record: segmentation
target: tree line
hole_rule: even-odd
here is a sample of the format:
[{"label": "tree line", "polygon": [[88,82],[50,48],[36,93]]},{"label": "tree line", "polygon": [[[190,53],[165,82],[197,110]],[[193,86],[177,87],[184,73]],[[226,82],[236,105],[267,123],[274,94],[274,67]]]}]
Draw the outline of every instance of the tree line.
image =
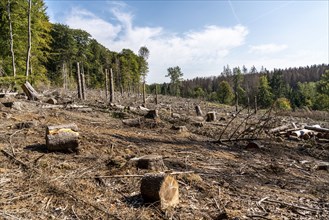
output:
[{"label": "tree line", "polygon": [[[169,95],[178,95],[188,98],[197,98],[209,101],[212,101],[230,105],[237,104],[244,106],[253,106],[256,98],[259,107],[263,108],[267,108],[275,104],[282,108],[286,109],[306,107],[317,110],[329,110],[329,64],[322,64],[296,68],[276,69],[270,71],[262,67],[259,71],[253,66],[248,70],[245,66],[230,68],[228,65],[224,67],[220,75],[211,77],[197,77],[193,79],[184,80],[172,77],[170,83],[165,83],[158,85],[158,93]],[[152,93],[156,87],[155,84],[149,86]],[[179,67],[176,67],[179,73],[179,77],[183,76]],[[172,69],[168,69],[168,76],[172,76]]]}]

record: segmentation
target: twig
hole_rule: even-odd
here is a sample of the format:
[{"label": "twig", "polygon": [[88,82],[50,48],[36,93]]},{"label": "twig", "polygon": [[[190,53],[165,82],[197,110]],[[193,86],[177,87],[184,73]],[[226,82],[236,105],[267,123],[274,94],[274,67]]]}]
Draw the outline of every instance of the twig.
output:
[{"label": "twig", "polygon": [[303,206],[296,205],[289,203],[284,202],[271,199],[266,199],[268,200],[264,200],[263,202],[267,202],[267,203],[269,202],[276,203],[288,206],[295,208],[296,208],[312,212],[318,212],[321,210],[307,207],[303,207]]},{"label": "twig", "polygon": [[12,160],[17,164],[21,165],[22,166],[26,169],[27,169],[31,168],[26,164],[20,160],[16,158],[16,157],[2,149],[1,152],[6,156]]},{"label": "twig", "polygon": [[80,219],[76,213],[74,209],[74,204],[71,208],[74,215],[78,220],[80,220]]},{"label": "twig", "polygon": [[[229,138],[230,141],[231,139],[242,125],[244,123],[254,114],[250,114],[243,120],[242,121],[236,128],[232,134]],[[240,136],[239,134],[237,138]],[[241,132],[244,133],[244,131]]]},{"label": "twig", "polygon": [[270,218],[268,218],[264,216],[260,215],[248,215],[246,216],[252,219],[256,218],[260,218],[268,220],[273,220]]},{"label": "twig", "polygon": [[223,130],[220,135],[218,142],[220,142],[220,141],[222,137],[222,136],[228,127],[234,120],[235,119],[236,119],[240,112],[245,109],[245,107],[243,108],[237,112],[235,116],[231,119]]},{"label": "twig", "polygon": [[[127,175],[119,175],[103,176],[87,177],[85,178],[118,178],[133,177],[131,178],[138,177],[142,177],[145,175],[135,174],[131,174]],[[185,171],[181,172],[176,172],[168,173],[166,174],[173,175],[188,174],[194,173],[194,171]]]}]

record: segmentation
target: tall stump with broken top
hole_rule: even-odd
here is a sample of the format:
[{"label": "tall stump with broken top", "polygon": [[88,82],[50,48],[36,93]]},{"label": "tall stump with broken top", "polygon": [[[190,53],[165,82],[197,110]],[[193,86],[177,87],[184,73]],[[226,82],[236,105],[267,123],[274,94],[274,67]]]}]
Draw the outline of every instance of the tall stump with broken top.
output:
[{"label": "tall stump with broken top", "polygon": [[162,210],[172,207],[175,207],[179,202],[179,187],[178,183],[175,178],[171,176],[164,173],[149,173],[144,175],[141,181],[141,194],[145,202],[155,202],[159,201]]},{"label": "tall stump with broken top", "polygon": [[202,111],[200,106],[198,105],[194,107],[196,108],[195,109],[197,116],[202,116]]},{"label": "tall stump with broken top", "polygon": [[78,150],[79,144],[78,139],[79,135],[78,130],[78,128],[76,124],[72,123],[72,124],[57,125],[51,126],[47,126],[46,131],[46,145],[48,150],[51,151],[58,151],[77,152]]}]

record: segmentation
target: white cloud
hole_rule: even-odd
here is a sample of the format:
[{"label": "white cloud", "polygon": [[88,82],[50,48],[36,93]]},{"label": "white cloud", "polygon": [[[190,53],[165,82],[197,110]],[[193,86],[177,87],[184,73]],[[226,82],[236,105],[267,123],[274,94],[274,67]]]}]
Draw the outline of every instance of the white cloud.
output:
[{"label": "white cloud", "polygon": [[73,8],[65,20],[65,23],[69,25],[71,28],[84,30],[88,32],[97,40],[103,44],[104,43],[108,41],[111,41],[115,39],[120,31],[121,31],[121,26],[112,24],[98,17],[92,13],[84,9],[78,8]]},{"label": "white cloud", "polygon": [[267,54],[276,53],[285,50],[287,47],[287,45],[281,44],[282,45],[275,44],[271,43],[273,44],[268,44],[254,45],[250,46],[249,52],[254,53]]},{"label": "white cloud", "polygon": [[66,23],[73,28],[79,28],[87,31],[97,40],[112,51],[120,51],[124,48],[128,48],[137,53],[139,48],[144,45],[148,47],[150,51],[149,66],[150,71],[147,79],[149,83],[156,82],[161,82],[168,79],[164,77],[166,74],[167,68],[173,66],[180,66],[185,74],[186,73],[185,77],[192,78],[202,74],[213,74],[218,73],[219,65],[220,60],[229,54],[231,50],[244,44],[248,31],[246,27],[239,25],[232,27],[206,26],[201,29],[187,32],[180,35],[173,33],[167,33],[162,27],[138,27],[133,24],[133,15],[124,11],[119,7],[110,9],[117,24],[115,25],[100,18],[87,10],[73,9],[70,14],[66,19]]}]

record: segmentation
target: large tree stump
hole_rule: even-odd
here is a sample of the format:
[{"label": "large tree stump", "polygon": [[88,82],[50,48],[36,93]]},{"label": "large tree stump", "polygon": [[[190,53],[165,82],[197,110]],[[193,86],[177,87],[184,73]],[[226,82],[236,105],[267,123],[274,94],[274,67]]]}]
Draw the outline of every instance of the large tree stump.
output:
[{"label": "large tree stump", "polygon": [[155,174],[150,173],[144,175],[141,181],[141,194],[145,202],[153,202],[160,201],[161,210],[162,209],[166,209],[170,207],[175,207],[179,202],[179,187],[178,183],[175,179],[174,177],[167,175],[163,173],[159,173]]},{"label": "large tree stump", "polygon": [[146,169],[151,170],[162,171],[166,169],[166,166],[165,166],[161,155],[145,155],[147,156],[143,156],[139,158],[138,157],[137,163],[137,167],[141,169]]},{"label": "large tree stump", "polygon": [[216,120],[216,112],[208,112],[206,116],[206,120],[207,122],[211,122]]},{"label": "large tree stump", "polygon": [[48,126],[46,129],[46,145],[48,150],[53,151],[69,151],[74,152],[78,151],[79,144],[78,141],[79,134],[78,132],[78,128],[76,124],[64,124],[66,125],[62,125]]},{"label": "large tree stump", "polygon": [[27,95],[29,100],[39,100],[39,95],[36,91],[31,85],[29,82],[26,82],[21,86],[25,94]]},{"label": "large tree stump", "polygon": [[155,119],[159,117],[158,110],[149,110],[148,112],[144,117],[146,118]]}]

